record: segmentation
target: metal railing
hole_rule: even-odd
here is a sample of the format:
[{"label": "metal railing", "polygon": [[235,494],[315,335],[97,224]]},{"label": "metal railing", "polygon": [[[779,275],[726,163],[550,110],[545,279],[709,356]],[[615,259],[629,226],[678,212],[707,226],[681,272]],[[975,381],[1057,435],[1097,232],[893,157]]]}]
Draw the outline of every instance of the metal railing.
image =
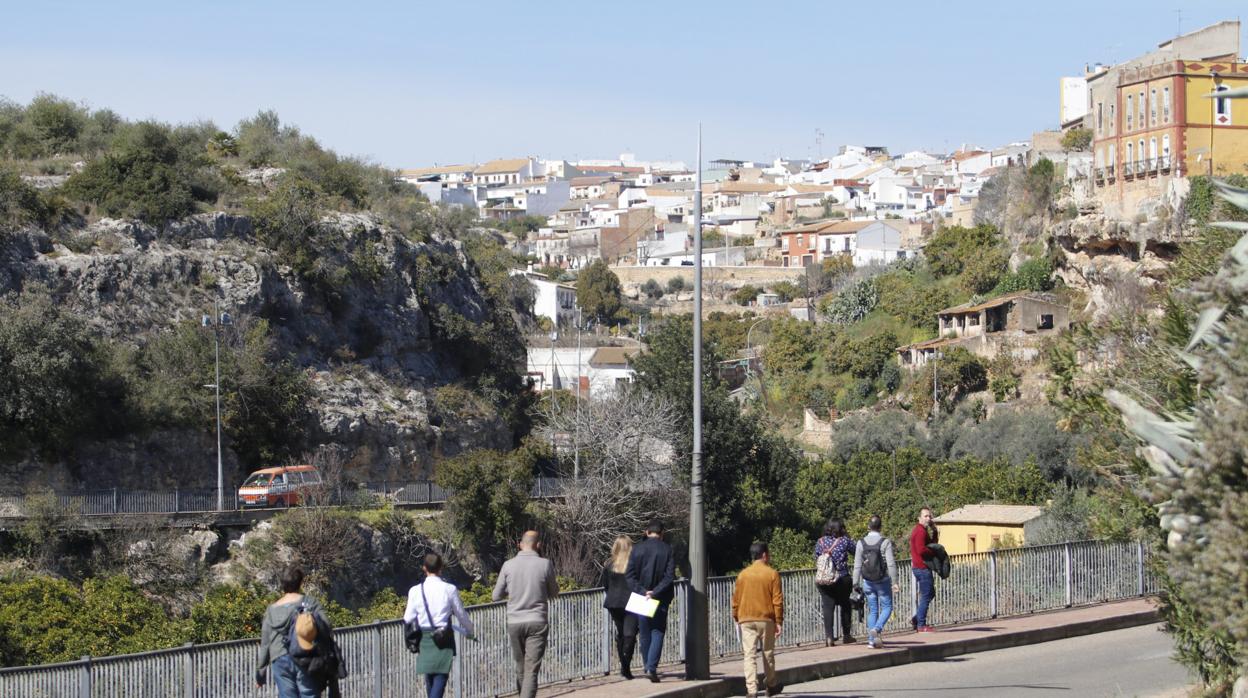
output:
[{"label": "metal railing", "polygon": [[[155,491],[112,488],[106,489],[64,492],[53,491],[15,494],[0,494],[0,518],[24,518],[35,512],[65,516],[107,516],[123,514],[171,514],[216,512],[216,488],[177,489],[166,491]],[[342,496],[329,498],[343,504],[365,505],[390,501],[400,504],[420,505],[444,504],[451,493],[428,479],[408,482],[369,482],[343,492]],[[559,478],[538,477],[532,487],[531,494],[534,499],[557,497],[563,492],[563,480]],[[232,490],[227,495],[226,502],[236,502],[235,494]]]},{"label": "metal railing", "polygon": [[[1010,549],[953,556],[950,579],[937,581],[936,597],[928,613],[931,624],[963,623],[1156,594],[1158,583],[1149,570],[1144,543],[1094,541]],[[242,640],[133,654],[30,667],[0,669],[0,695],[33,698],[112,696],[138,697],[235,698],[276,695],[272,682],[262,691],[253,685],[258,640]],[[546,684],[605,675],[618,669],[611,637],[614,628],[602,607],[601,589],[565,593],[551,602],[549,642],[539,682]],[[340,629],[335,633],[350,674],[342,683],[343,695],[381,698],[424,698],[424,682],[415,672],[415,658],[404,649],[401,622],[396,620]],[[458,653],[448,687],[457,698],[482,698],[515,692],[515,673],[505,628],[504,603],[469,607],[479,641],[457,637]],[[813,583],[813,569],[782,572],[786,609],[785,629],[779,647],[823,642],[820,596]],[[733,577],[716,577],[709,581],[711,657],[741,654],[730,612]],[[663,656],[668,664],[683,662],[687,585],[681,580],[670,612]],[[907,561],[898,564],[900,590],[886,632],[908,630],[915,603],[914,583]],[[859,622],[855,620],[854,634],[865,636]]]}]

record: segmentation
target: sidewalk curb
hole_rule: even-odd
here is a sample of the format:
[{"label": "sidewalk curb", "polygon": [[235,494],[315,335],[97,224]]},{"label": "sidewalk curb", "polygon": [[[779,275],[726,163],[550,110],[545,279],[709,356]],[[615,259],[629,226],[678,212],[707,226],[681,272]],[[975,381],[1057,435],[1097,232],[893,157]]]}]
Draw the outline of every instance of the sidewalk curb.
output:
[{"label": "sidewalk curb", "polygon": [[[777,680],[782,684],[788,685],[918,662],[937,661],[954,656],[1040,643],[1150,624],[1159,621],[1159,612],[1154,609],[1094,620],[1074,622],[1060,626],[1014,631],[979,638],[911,647],[899,647],[861,656],[821,661],[804,665],[777,669]],[[723,698],[745,695],[744,677],[734,676],[710,680],[649,694],[647,698]]]}]

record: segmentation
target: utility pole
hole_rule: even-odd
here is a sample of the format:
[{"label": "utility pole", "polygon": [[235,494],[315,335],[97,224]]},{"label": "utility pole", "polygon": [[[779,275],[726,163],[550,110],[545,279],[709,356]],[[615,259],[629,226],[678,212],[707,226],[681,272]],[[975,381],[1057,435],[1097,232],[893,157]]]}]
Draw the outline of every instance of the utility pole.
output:
[{"label": "utility pole", "polygon": [[578,306],[577,313],[577,378],[575,424],[574,451],[574,479],[579,479],[579,436],[581,413],[581,374],[582,370],[581,349],[581,311]]},{"label": "utility pole", "polygon": [[232,317],[227,313],[221,313],[218,303],[214,303],[214,311],[212,316],[206,315],[202,316],[201,323],[203,327],[212,327],[214,339],[214,384],[203,386],[213,388],[215,392],[217,458],[217,511],[224,511],[224,491],[222,441],[222,430],[220,388],[220,368],[219,355],[220,327],[232,324]]},{"label": "utility pole", "polygon": [[702,448],[702,203],[702,160],[701,127],[699,123],[697,150],[697,169],[694,194],[694,258],[693,379],[693,434],[691,480],[689,542],[690,576],[687,598],[686,677],[692,680],[709,679],[709,622],[707,596],[708,568],[705,544],[705,517],[703,493]]}]

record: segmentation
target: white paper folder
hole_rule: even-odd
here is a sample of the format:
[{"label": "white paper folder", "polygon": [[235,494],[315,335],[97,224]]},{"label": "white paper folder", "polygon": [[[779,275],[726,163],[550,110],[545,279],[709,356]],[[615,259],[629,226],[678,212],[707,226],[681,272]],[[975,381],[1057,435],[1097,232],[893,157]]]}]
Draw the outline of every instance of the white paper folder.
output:
[{"label": "white paper folder", "polygon": [[656,612],[660,604],[660,600],[633,593],[631,593],[625,609],[627,612],[646,617],[652,618]]}]

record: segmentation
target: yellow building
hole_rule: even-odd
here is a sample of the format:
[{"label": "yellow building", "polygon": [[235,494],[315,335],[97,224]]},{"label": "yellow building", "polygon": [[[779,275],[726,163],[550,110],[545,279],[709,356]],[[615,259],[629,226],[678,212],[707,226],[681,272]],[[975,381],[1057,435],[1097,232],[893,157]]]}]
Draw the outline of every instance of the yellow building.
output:
[{"label": "yellow building", "polygon": [[1194,175],[1248,173],[1248,105],[1241,100],[1208,98],[1209,94],[1248,86],[1248,65],[1239,56],[1240,22],[1229,20],[1162,43],[1155,52],[1087,75],[1089,110],[1084,122],[1093,134],[1094,182],[1096,194],[1106,214],[1119,219],[1132,219],[1145,200],[1165,200],[1175,179]]},{"label": "yellow building", "polygon": [[1041,507],[1024,505],[978,504],[965,506],[940,515],[934,519],[940,531],[939,541],[950,555],[983,552],[996,548],[1022,546],[1025,542],[1028,530],[1046,516]]}]

